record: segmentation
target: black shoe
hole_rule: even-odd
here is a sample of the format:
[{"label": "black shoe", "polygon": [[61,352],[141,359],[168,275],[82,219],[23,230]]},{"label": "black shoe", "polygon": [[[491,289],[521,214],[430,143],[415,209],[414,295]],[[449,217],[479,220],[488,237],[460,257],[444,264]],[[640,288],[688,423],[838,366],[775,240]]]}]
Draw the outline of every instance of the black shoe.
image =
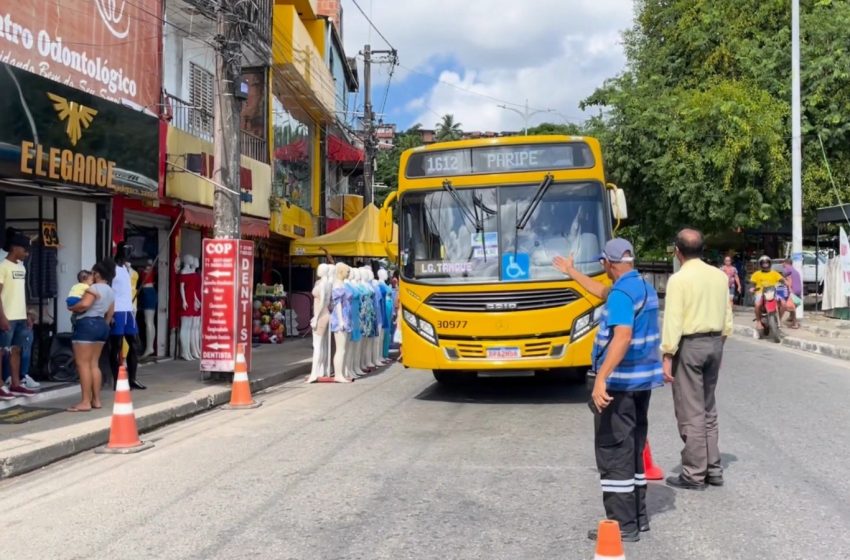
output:
[{"label": "black shoe", "polygon": [[639,525],[639,532],[648,532],[650,531],[650,527],[649,523],[644,523],[646,524]]},{"label": "black shoe", "polygon": [[145,390],[148,388],[147,387],[137,381],[130,381],[130,384],[131,389]]},{"label": "black shoe", "polygon": [[[638,530],[628,533],[621,531],[621,540],[624,542],[640,542],[640,537]],[[588,532],[588,539],[596,541],[598,537],[598,529],[593,529]]]},{"label": "black shoe", "polygon": [[706,488],[706,484],[699,484],[687,481],[680,476],[671,476],[666,479],[666,485],[679,489],[688,490],[704,491]]},{"label": "black shoe", "polygon": [[721,474],[721,476],[707,477],[707,484],[711,486],[720,487],[724,485],[724,480],[722,476]]}]

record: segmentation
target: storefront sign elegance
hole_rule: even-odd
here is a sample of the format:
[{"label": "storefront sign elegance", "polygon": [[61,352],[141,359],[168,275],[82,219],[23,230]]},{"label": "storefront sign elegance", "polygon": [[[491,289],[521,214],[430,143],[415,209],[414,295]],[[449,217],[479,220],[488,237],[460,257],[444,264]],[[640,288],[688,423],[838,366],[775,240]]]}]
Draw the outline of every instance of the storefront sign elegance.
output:
[{"label": "storefront sign elegance", "polygon": [[43,184],[75,185],[87,190],[106,190],[154,198],[158,197],[158,121],[153,117],[4,64],[0,64],[0,90],[10,94],[0,97],[0,178],[27,179]]}]

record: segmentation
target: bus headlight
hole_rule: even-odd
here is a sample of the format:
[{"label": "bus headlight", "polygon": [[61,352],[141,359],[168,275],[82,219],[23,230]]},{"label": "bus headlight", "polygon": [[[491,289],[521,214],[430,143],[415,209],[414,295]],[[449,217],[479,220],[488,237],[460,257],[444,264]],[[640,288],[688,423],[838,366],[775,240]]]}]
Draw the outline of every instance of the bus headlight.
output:
[{"label": "bus headlight", "polygon": [[405,320],[417,333],[419,329],[418,324],[418,320],[416,316],[411,312],[403,308],[403,316]]},{"label": "bus headlight", "polygon": [[405,322],[416,332],[425,339],[435,345],[437,344],[437,337],[436,332],[432,324],[425,320],[417,316],[413,313],[406,309],[403,309],[402,312]]},{"label": "bus headlight", "polygon": [[419,331],[421,335],[436,345],[436,335],[434,327],[428,322],[420,318],[419,321]]},{"label": "bus headlight", "polygon": [[599,306],[577,318],[574,322],[571,332],[571,340],[576,340],[585,335],[597,325],[601,317],[603,307]]}]

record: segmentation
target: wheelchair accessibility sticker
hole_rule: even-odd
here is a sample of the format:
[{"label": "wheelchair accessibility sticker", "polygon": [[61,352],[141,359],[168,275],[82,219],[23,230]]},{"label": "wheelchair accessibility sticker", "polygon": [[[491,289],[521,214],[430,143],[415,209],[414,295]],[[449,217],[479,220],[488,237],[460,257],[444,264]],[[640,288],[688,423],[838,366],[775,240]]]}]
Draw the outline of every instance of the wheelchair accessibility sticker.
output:
[{"label": "wheelchair accessibility sticker", "polygon": [[507,253],[502,256],[502,264],[501,269],[503,280],[528,280],[530,277],[530,256],[526,253]]}]

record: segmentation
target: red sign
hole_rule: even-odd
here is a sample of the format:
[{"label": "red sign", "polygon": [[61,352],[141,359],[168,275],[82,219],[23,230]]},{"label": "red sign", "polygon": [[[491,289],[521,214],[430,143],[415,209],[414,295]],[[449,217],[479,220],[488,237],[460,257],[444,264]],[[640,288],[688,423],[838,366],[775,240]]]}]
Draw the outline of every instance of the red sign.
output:
[{"label": "red sign", "polygon": [[51,0],[47,2],[3,2],[0,8],[0,61],[109,100],[156,113],[161,91],[159,54],[162,41],[161,0]]},{"label": "red sign", "polygon": [[248,371],[251,372],[251,362],[253,311],[253,299],[254,251],[254,242],[243,240],[239,242],[237,312],[238,321],[237,342],[245,344],[245,358]]},{"label": "red sign", "polygon": [[201,320],[201,355],[200,370],[207,371],[232,372],[234,369],[238,322],[236,300],[238,285],[239,249],[240,241],[231,239],[203,239],[202,303]]}]

